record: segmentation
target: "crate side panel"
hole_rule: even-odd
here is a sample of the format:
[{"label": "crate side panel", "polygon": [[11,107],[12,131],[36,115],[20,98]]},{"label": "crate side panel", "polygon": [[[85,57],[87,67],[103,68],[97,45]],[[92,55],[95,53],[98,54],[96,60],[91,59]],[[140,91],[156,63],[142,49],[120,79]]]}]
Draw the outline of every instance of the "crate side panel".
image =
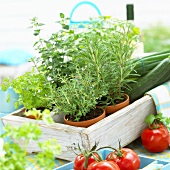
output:
[{"label": "crate side panel", "polygon": [[[151,113],[156,114],[155,106],[151,97],[150,96],[146,96],[142,98],[123,109],[111,115],[91,126],[87,128],[80,128],[67,125],[60,123],[56,123],[49,126],[45,125],[43,121],[39,121],[38,123],[41,128],[43,132],[43,135],[40,141],[43,140],[43,141],[54,136],[62,146],[63,151],[62,155],[56,157],[67,160],[72,161],[75,157],[71,148],[77,151],[77,145],[78,143],[86,149],[90,149],[94,144],[95,142],[99,142],[99,147],[102,146],[110,145],[114,147],[118,147],[118,139],[122,139],[121,140],[122,147],[130,143],[141,135],[141,131],[146,127],[144,120],[147,115]],[[19,125],[25,122],[36,121],[26,118],[17,116],[7,115],[2,120],[5,125],[9,123],[15,126]],[[34,143],[33,148],[31,143],[29,146],[29,152],[35,152],[37,148]]]},{"label": "crate side panel", "polygon": [[136,139],[140,136],[142,131],[146,126],[144,122],[144,120],[148,114],[153,113],[151,114],[156,114],[156,111],[154,103],[151,97],[149,96],[144,96],[144,97],[140,99],[123,109],[122,109],[115,113],[109,116],[97,123],[88,128],[83,131],[83,142],[87,143],[88,140],[88,148],[92,147],[93,146],[95,142],[99,142],[99,147],[110,145],[114,147],[118,147],[118,141],[120,138],[121,142],[121,146],[125,146],[130,143]]},{"label": "crate side panel", "polygon": [[[70,126],[68,125],[57,123],[55,123],[49,126],[47,125],[42,121],[38,121],[38,124],[41,130],[42,130],[42,134],[38,142],[36,141],[30,141],[27,151],[29,153],[35,152],[39,152],[40,150],[37,143],[40,142],[42,142],[52,138],[57,139],[57,142],[61,145],[62,149],[62,154],[58,155],[56,155],[57,158],[64,159],[70,161],[71,161],[75,158],[75,154],[72,150],[72,149],[76,152],[78,152],[78,148],[77,147],[79,142],[81,145],[82,141],[81,134],[84,129],[84,128]],[[5,126],[8,124],[10,124],[16,127],[21,125],[24,123],[32,122],[36,123],[36,121],[32,119],[25,118],[17,116],[9,115],[8,115],[4,117],[3,116],[2,121]],[[23,140],[19,140],[17,141],[13,141],[19,144],[22,148],[24,146],[24,142]]]}]

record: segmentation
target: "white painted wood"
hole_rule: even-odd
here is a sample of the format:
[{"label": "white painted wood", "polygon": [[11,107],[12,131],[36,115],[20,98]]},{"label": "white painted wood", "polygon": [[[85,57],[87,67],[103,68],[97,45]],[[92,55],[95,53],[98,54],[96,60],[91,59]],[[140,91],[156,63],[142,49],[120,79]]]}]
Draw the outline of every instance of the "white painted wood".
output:
[{"label": "white painted wood", "polygon": [[[82,141],[81,136],[82,130],[84,130],[84,128],[71,126],[59,123],[55,123],[49,126],[44,123],[44,122],[40,120],[39,119],[38,124],[43,133],[38,142],[42,142],[47,140],[53,138],[57,139],[58,143],[61,144],[62,150],[62,154],[60,155],[56,155],[56,157],[67,160],[73,160],[74,156],[75,158],[75,154],[72,150],[72,147],[78,154],[78,149],[77,147],[79,142],[81,145]],[[36,123],[36,120],[23,117],[17,116],[17,111],[16,111],[2,118],[2,121],[4,125],[11,124],[16,127],[21,125],[24,123],[26,123],[31,122]],[[37,141],[31,141],[29,144],[27,152],[29,153],[42,151],[38,148]],[[23,140],[19,140],[17,141],[13,141],[16,142],[22,147],[24,147],[24,142]],[[23,109],[20,109],[18,112],[20,116],[23,111]]]},{"label": "white painted wood", "polygon": [[[107,146],[118,147],[118,139],[120,139],[122,146],[125,146],[133,141],[139,137],[140,137],[142,131],[146,126],[144,120],[147,115],[151,113],[156,115],[156,109],[153,101],[150,96],[146,95],[128,106],[107,117],[93,125],[87,128],[75,127],[61,123],[55,123],[49,126],[48,126],[42,121],[38,121],[38,124],[41,129],[43,133],[39,141],[44,141],[51,138],[55,138],[62,147],[62,151],[63,151],[61,155],[56,155],[57,158],[59,158],[71,161],[75,159],[75,155],[72,150],[73,149],[78,153],[77,147],[78,143],[85,148],[89,149],[93,146],[95,142],[99,142],[98,147]],[[1,118],[4,125],[11,124],[15,126],[19,126],[23,123],[30,122],[36,122],[36,120],[29,119],[24,117],[16,116],[18,111]],[[36,152],[40,151],[37,146],[37,142],[30,141],[32,142],[28,146],[28,152]],[[18,141],[19,145],[23,146],[23,141]],[[21,115],[21,109],[20,112]]]},{"label": "white painted wood", "polygon": [[133,141],[140,136],[142,131],[146,126],[144,122],[145,117],[150,113],[155,114],[156,112],[155,106],[151,97],[147,96],[144,96],[144,97],[138,100],[132,104],[124,108],[109,116],[92,126],[83,131],[83,136],[88,136],[88,140],[90,141],[90,148],[96,142],[94,141],[99,141],[99,147],[103,146],[108,145],[115,147],[118,147],[118,139],[122,140],[121,141],[122,146],[125,146]]}]

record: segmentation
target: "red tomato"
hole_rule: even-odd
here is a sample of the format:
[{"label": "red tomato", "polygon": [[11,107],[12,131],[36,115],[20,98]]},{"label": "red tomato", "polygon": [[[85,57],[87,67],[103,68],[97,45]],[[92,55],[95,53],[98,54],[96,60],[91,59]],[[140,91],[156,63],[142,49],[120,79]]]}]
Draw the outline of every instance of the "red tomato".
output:
[{"label": "red tomato", "polygon": [[169,147],[169,133],[167,129],[164,125],[159,125],[159,128],[155,129],[151,129],[148,127],[143,130],[141,137],[142,143],[145,148],[149,151],[154,153],[161,152],[165,150]]},{"label": "red tomato", "polygon": [[[111,153],[107,155],[106,160],[110,160],[116,162],[120,169],[121,170],[138,170],[140,167],[140,159],[138,155],[132,150],[128,148],[121,148],[120,150],[112,152]],[[121,155],[118,155],[119,154]]]},{"label": "red tomato", "polygon": [[[74,161],[74,170],[85,170],[88,168],[84,168],[85,159],[86,159],[84,155],[82,154],[78,154],[80,155],[77,155]],[[95,160],[93,156],[90,156],[88,160],[88,162],[87,166],[94,162],[95,162]],[[94,154],[98,159],[98,155],[94,153]]]},{"label": "red tomato", "polygon": [[88,166],[87,170],[120,170],[120,169],[116,163],[115,162],[103,160],[103,161],[98,162],[94,162],[92,163]]}]

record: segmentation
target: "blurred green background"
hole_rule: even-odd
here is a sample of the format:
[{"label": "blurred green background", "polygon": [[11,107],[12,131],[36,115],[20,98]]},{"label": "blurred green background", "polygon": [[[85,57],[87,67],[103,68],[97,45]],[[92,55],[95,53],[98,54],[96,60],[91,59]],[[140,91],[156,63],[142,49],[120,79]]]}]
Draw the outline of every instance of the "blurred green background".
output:
[{"label": "blurred green background", "polygon": [[153,52],[157,52],[165,50],[170,49],[170,26],[166,26],[163,24],[159,22],[156,23],[151,25],[149,25],[141,30],[142,38],[142,40],[144,44],[144,50],[146,53]]}]

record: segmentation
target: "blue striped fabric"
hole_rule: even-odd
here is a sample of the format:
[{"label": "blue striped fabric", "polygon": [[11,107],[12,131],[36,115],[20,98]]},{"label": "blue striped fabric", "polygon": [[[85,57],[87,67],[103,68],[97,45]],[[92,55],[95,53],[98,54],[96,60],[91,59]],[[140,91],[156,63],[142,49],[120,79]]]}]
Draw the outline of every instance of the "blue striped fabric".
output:
[{"label": "blue striped fabric", "polygon": [[[30,170],[28,169],[33,170],[41,170],[43,169],[39,167],[34,158],[34,154],[31,154],[27,156],[27,166],[25,168],[26,170]],[[68,163],[68,161],[60,159],[55,159],[55,164],[54,169],[55,169],[67,163]]]},{"label": "blue striped fabric", "polygon": [[146,95],[150,95],[153,99],[156,107],[157,113],[161,113],[164,115],[162,116],[170,117],[170,80],[167,82],[166,82],[163,84],[147,92]]}]

